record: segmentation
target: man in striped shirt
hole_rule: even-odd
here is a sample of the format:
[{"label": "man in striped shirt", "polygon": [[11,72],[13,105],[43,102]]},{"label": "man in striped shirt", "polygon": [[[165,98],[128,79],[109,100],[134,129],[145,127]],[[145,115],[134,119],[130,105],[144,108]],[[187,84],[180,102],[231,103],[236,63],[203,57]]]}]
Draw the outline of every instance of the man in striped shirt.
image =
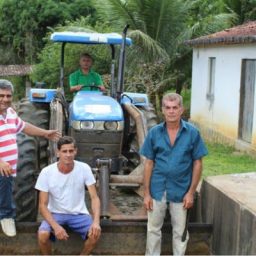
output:
[{"label": "man in striped shirt", "polygon": [[31,136],[41,136],[51,140],[58,140],[61,135],[57,130],[47,130],[39,128],[29,123],[25,122],[17,116],[16,112],[11,107],[13,91],[13,86],[11,82],[0,78],[0,220],[3,232],[8,236],[16,236],[16,231],[14,219],[15,215],[15,208],[12,194],[13,178],[16,174],[16,170],[18,155],[18,151],[16,139],[16,135],[21,132]]}]

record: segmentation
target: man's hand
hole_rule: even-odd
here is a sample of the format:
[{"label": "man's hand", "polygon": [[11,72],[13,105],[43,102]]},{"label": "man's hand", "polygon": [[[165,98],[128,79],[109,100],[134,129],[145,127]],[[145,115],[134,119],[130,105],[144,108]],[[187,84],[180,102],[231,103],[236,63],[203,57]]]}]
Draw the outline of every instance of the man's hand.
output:
[{"label": "man's hand", "polygon": [[82,85],[79,85],[75,86],[75,91],[80,91],[82,87]]},{"label": "man's hand", "polygon": [[62,226],[58,225],[54,228],[54,233],[57,239],[60,240],[66,240],[70,237],[69,236],[66,231]]},{"label": "man's hand", "polygon": [[0,162],[0,174],[3,176],[7,176],[7,177],[11,176],[12,172],[13,172],[12,168],[10,164],[6,162]]},{"label": "man's hand", "polygon": [[103,86],[99,86],[100,91],[105,92],[106,90],[106,88],[102,85]]},{"label": "man's hand", "polygon": [[100,237],[101,233],[101,228],[99,224],[95,222],[93,222],[88,232],[88,236],[97,239]]},{"label": "man's hand", "polygon": [[55,141],[59,140],[60,136],[61,138],[61,133],[57,130],[46,130],[45,137],[46,138],[50,140]]},{"label": "man's hand", "polygon": [[153,201],[150,195],[146,195],[145,197],[144,195],[144,206],[147,211],[152,211],[153,209]]},{"label": "man's hand", "polygon": [[192,208],[194,203],[194,195],[190,193],[186,193],[183,199],[183,207],[186,209]]}]

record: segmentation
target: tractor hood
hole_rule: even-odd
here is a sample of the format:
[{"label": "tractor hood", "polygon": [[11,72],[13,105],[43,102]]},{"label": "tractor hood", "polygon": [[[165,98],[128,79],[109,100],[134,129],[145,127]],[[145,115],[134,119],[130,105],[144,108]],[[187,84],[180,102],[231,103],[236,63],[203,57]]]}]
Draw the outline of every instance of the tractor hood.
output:
[{"label": "tractor hood", "polygon": [[122,109],[120,105],[116,100],[111,97],[103,95],[102,93],[96,92],[87,92],[81,91],[76,94],[73,101],[70,105],[69,109],[70,117],[70,121],[124,121],[123,113]]}]

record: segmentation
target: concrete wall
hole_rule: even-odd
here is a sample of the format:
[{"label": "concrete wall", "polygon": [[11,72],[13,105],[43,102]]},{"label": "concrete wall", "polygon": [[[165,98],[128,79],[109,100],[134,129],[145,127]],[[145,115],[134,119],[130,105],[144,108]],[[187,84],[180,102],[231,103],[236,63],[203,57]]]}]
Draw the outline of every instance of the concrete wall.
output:
[{"label": "concrete wall", "polygon": [[[191,104],[191,121],[203,124],[229,138],[234,140],[238,138],[238,133],[240,98],[240,91],[241,71],[242,59],[256,59],[255,45],[251,45],[235,45],[200,48],[194,48],[193,53],[192,89]],[[207,98],[207,90],[209,82],[209,58],[214,56],[216,60],[214,99],[212,103]],[[256,145],[256,111],[254,111],[252,144]]]},{"label": "concrete wall", "polygon": [[228,175],[208,177],[207,179],[203,181],[200,194],[202,203],[202,214],[201,214],[203,222],[209,223],[213,223],[213,233],[211,246],[212,253],[218,255],[256,255],[256,172],[253,173],[251,173],[236,175]]}]

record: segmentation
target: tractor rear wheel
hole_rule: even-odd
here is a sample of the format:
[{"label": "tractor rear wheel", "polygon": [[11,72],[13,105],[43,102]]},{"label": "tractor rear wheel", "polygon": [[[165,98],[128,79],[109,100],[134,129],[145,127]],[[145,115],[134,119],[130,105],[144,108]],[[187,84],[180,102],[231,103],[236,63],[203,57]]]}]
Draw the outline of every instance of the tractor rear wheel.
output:
[{"label": "tractor rear wheel", "polygon": [[[133,170],[135,168],[139,165],[140,161],[139,148],[136,131],[136,126],[135,122],[131,119],[130,126],[130,143],[128,155],[128,163],[129,169]],[[143,120],[146,125],[148,131],[159,122],[156,113],[156,112],[152,104],[148,106],[138,107],[141,112],[142,112],[143,116]]]},{"label": "tractor rear wheel", "polygon": [[35,138],[26,135],[22,133],[17,135],[17,140],[19,151],[19,158],[17,166],[17,175],[15,179],[14,192],[14,198],[16,202],[16,209],[17,221],[36,221],[37,215],[37,193],[34,188],[37,176],[37,142]]},{"label": "tractor rear wheel", "polygon": [[[19,153],[17,168],[17,176],[15,180],[14,193],[14,197],[16,202],[17,212],[17,221],[35,221],[37,217],[37,193],[34,187],[37,178],[41,169],[48,165],[48,140],[41,137],[31,137],[22,133],[17,135],[17,141]],[[44,103],[31,103],[28,98],[24,98],[19,102],[18,109],[18,114],[21,119],[43,129],[48,129],[49,124],[48,117],[49,114],[48,105]]]},{"label": "tractor rear wheel", "polygon": [[[28,98],[24,98],[19,102],[18,109],[18,114],[20,118],[26,122],[28,122],[40,128],[47,129],[49,129],[49,104],[47,103],[34,103],[30,102]],[[48,140],[42,137],[36,137],[39,146],[38,155],[39,153],[38,160],[39,158],[38,165],[39,163],[38,170],[39,172],[45,167],[48,165]]]},{"label": "tractor rear wheel", "polygon": [[[158,123],[158,118],[157,120],[156,112],[152,104],[148,105],[150,106],[144,107],[146,106],[140,107],[139,108],[143,115],[143,119],[146,125],[148,131],[154,126]],[[135,134],[134,138],[132,141],[131,146],[130,148],[132,152],[137,152],[139,151],[139,147],[137,139],[137,135]]]}]

